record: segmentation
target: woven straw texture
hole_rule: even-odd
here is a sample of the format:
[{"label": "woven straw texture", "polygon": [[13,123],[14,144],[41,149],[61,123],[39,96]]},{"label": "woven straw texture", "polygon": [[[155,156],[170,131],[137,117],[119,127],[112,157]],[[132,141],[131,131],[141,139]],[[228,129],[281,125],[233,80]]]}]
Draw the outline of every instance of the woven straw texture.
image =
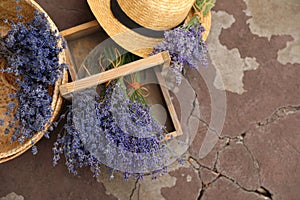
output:
[{"label": "woven straw texture", "polygon": [[[24,18],[23,21],[30,21],[33,17],[35,9],[45,13],[52,29],[57,30],[55,25],[45,12],[36,2],[29,0],[22,0],[17,4],[15,0],[0,0],[0,32],[1,36],[5,35],[9,29],[9,25],[8,27],[7,24],[3,23],[3,19],[11,19],[17,21],[16,16],[16,7],[17,5],[21,6],[22,10],[20,14],[22,14]],[[0,126],[0,163],[2,163],[12,159],[20,155],[33,146],[32,145],[31,140],[26,140],[23,144],[17,143],[19,142],[10,143],[11,134],[5,135],[4,131],[8,124],[7,122],[11,120],[10,118],[6,117],[4,126]],[[15,77],[9,76],[3,73],[0,73],[0,116],[3,117],[5,112],[7,112],[7,105],[9,101],[7,95],[13,93],[17,90],[17,86],[15,83]],[[58,115],[62,105],[62,98],[59,94],[59,87],[62,83],[66,83],[68,78],[66,70],[65,72],[64,70],[62,79],[58,80],[55,85],[51,92],[53,100],[51,106],[53,110],[53,114],[50,120],[52,123]],[[44,132],[50,127],[46,126],[44,130],[34,135],[32,139],[35,143],[39,141],[43,136]],[[65,62],[65,52],[62,52],[59,56],[60,62]],[[5,60],[0,60],[0,67],[4,67],[5,63]]]},{"label": "woven straw texture", "polygon": [[[141,57],[148,57],[151,52],[153,51],[153,47],[162,41],[162,38],[155,38],[147,37],[136,32],[128,28],[117,20],[114,16],[110,8],[110,0],[87,0],[90,7],[97,20],[101,26],[112,39],[121,46],[127,50]],[[188,0],[191,5],[187,4],[187,0],[182,1],[168,0],[158,1],[160,0],[146,0],[142,1],[134,0],[117,0],[121,8],[122,6],[132,4],[128,2],[139,2],[143,3],[147,2],[147,12],[143,13],[143,20],[149,18],[146,27],[151,27],[151,29],[160,29],[159,24],[165,24],[165,26],[169,26],[171,20],[170,17],[164,17],[164,15],[168,15],[168,9],[173,9],[169,7],[177,5],[175,10],[178,14],[177,18],[182,18],[181,22],[190,15],[193,15],[191,7],[195,0]],[[210,13],[201,20],[202,25],[205,27],[206,31],[203,37],[205,41],[208,36],[211,24],[211,15]],[[132,13],[141,13],[140,9],[145,5],[142,6],[139,4],[141,7],[128,8],[127,10]],[[137,22],[139,21],[139,14],[132,14],[131,19]],[[188,7],[190,12],[183,15]],[[160,13],[155,10],[164,10],[164,12]],[[156,17],[152,13],[161,14]],[[171,18],[176,18],[173,12]],[[122,8],[123,11],[128,15],[127,11]],[[179,12],[179,8],[181,8],[183,12]],[[183,6],[180,2],[184,2]],[[155,1],[155,4],[151,3]],[[171,4],[167,4],[168,1]],[[161,21],[162,18],[165,21]]]},{"label": "woven straw texture", "polygon": [[193,0],[180,0],[180,4],[178,0],[117,0],[122,10],[132,19],[136,22],[144,27],[149,28],[155,30],[167,30],[177,26],[183,21],[188,14],[194,2]]}]

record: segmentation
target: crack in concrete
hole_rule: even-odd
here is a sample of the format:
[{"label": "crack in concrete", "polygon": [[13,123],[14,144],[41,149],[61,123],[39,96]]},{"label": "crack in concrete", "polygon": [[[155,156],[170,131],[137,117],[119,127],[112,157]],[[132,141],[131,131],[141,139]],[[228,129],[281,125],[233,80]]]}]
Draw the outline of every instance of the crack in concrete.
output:
[{"label": "crack in concrete", "polygon": [[287,116],[295,113],[300,111],[300,105],[295,105],[297,106],[287,106],[281,107],[277,109],[276,110],[276,111],[264,120],[256,123],[257,127],[261,127],[268,126],[268,125],[277,121]]},{"label": "crack in concrete", "polygon": [[236,143],[243,143],[244,141],[244,139],[246,135],[249,130],[248,130],[246,131],[245,131],[237,136],[233,137],[227,136],[220,136],[219,139],[222,140],[226,140],[227,147],[228,146],[230,145],[232,141],[236,141]]},{"label": "crack in concrete", "polygon": [[231,141],[232,141],[236,140],[238,144],[239,143],[243,143],[243,141],[246,135],[249,131],[249,129],[245,131],[239,135],[234,137],[227,136],[225,135],[226,136],[221,136],[221,134],[219,133],[214,129],[209,126],[209,123],[202,119],[197,116],[193,115],[193,117],[194,117],[206,126],[211,132],[215,133],[217,137],[218,137],[220,141],[221,140],[225,141],[227,145],[230,145]]},{"label": "crack in concrete", "polygon": [[203,183],[202,181],[203,185],[203,186],[201,190],[197,199],[197,200],[201,200],[204,195],[204,194],[210,186],[214,184],[219,178],[220,177],[220,173],[218,173],[216,178],[211,181],[207,183]]},{"label": "crack in concrete", "polygon": [[[212,169],[206,166],[201,164],[201,163],[191,156],[189,156],[188,161],[192,167],[193,168],[198,171],[198,175],[201,181],[202,185],[202,187],[199,193],[197,200],[201,200],[201,199],[203,196],[207,188],[211,185],[216,181],[217,181],[219,175],[217,172],[217,178],[213,179],[212,181],[208,183],[204,183],[201,175],[201,170],[200,172],[201,168],[203,168],[209,170],[214,173],[216,172]],[[198,166],[194,165],[197,164]]]},{"label": "crack in concrete", "polygon": [[205,190],[206,189],[201,189],[201,190],[197,199],[197,200],[201,200],[204,194]]},{"label": "crack in concrete", "polygon": [[216,157],[213,167],[213,171],[217,172],[218,171],[217,166],[219,160],[220,154],[225,148],[227,146],[222,147],[218,152],[217,150]]},{"label": "crack in concrete", "polygon": [[209,126],[209,123],[202,119],[198,116],[192,115],[192,117],[194,117],[206,126],[208,129],[209,130],[217,135],[218,138],[220,139],[221,136],[220,135],[217,131]]},{"label": "crack in concrete", "polygon": [[[285,106],[277,108],[271,115],[264,120],[259,122],[255,122],[256,128],[259,128],[267,126],[275,122],[280,120],[289,115],[296,114],[294,113],[300,112],[300,105],[288,105],[290,106]],[[241,134],[235,137],[225,136],[220,136],[219,139],[222,140],[227,140],[226,143],[227,146],[230,146],[231,142],[234,141],[243,145],[247,152],[248,152],[253,163],[258,172],[259,184],[262,185],[261,169],[258,162],[253,154],[247,145],[245,144],[244,139],[246,138],[248,131],[249,133],[249,128]],[[285,140],[296,152],[300,154],[299,150],[293,146],[290,142]],[[218,158],[219,154],[224,150],[222,149],[217,152],[217,156]],[[270,192],[266,192],[267,194],[271,194]],[[259,190],[255,191],[259,193]],[[218,161],[217,159],[216,162]]]},{"label": "crack in concrete", "polygon": [[[187,122],[188,120],[188,124],[189,122],[191,117],[195,117],[197,119],[202,123],[211,131],[217,135],[219,138],[219,135],[217,131],[213,129],[209,126],[209,123],[202,119],[198,116],[194,115],[194,111],[196,107],[197,103],[196,105],[196,101],[198,97],[198,95],[194,86],[192,85],[190,85],[194,91],[195,96],[194,97],[193,104],[193,108],[189,116]],[[185,76],[185,77],[189,83],[193,82],[191,81],[189,76]]]},{"label": "crack in concrete", "polygon": [[216,178],[218,179],[222,177],[230,181],[237,186],[244,191],[249,193],[253,193],[257,195],[262,196],[267,199],[272,200],[273,198],[272,199],[273,194],[268,190],[265,187],[261,186],[259,186],[261,187],[255,190],[250,190],[244,187],[237,181],[233,178],[230,177],[223,174],[220,174],[220,176]]},{"label": "crack in concrete", "polygon": [[202,168],[212,171],[212,170],[214,170],[209,167],[202,164],[196,159],[190,155],[189,155],[188,159],[187,159],[190,164],[194,169],[199,170]]},{"label": "crack in concrete", "polygon": [[[206,184],[203,181],[200,170],[202,166],[203,168],[204,166],[202,165],[195,159],[191,156],[189,156],[188,161],[192,167],[194,169],[198,172],[198,176],[201,182],[202,186],[197,199],[200,200],[202,197],[205,191],[205,188],[203,186]],[[199,166],[195,166],[192,162],[192,161],[196,163]]]},{"label": "crack in concrete", "polygon": [[258,177],[258,181],[260,185],[262,185],[261,170],[261,169],[257,160],[247,145],[243,142],[242,144],[246,150],[249,154],[252,161],[257,171]]},{"label": "crack in concrete", "polygon": [[268,190],[262,186],[255,191],[255,192],[261,195],[263,195],[263,196],[272,200],[273,198],[273,194]]},{"label": "crack in concrete", "polygon": [[[201,188],[199,192],[198,198],[196,199],[201,199],[205,191],[204,187],[205,183],[204,183],[201,175],[200,168],[198,170],[197,169],[193,168],[196,170],[197,170],[198,173],[198,176],[201,182],[202,187]],[[193,167],[192,164],[191,166]]]},{"label": "crack in concrete", "polygon": [[[211,128],[207,122],[199,118],[196,118],[208,127],[210,130],[218,135],[219,139],[225,141],[226,145],[218,151],[213,169],[209,167],[202,165],[198,162],[199,166],[206,169],[211,170],[215,173],[220,174],[215,179],[207,184],[211,185],[215,182],[222,177],[230,181],[241,189],[246,192],[253,193],[260,196],[264,197],[266,199],[273,200],[273,194],[266,188],[262,184],[261,170],[257,160],[249,148],[245,143],[244,140],[248,133],[249,129],[245,131],[239,135],[235,137],[225,136],[219,136],[217,132]],[[216,166],[217,162],[218,162],[220,153],[229,146],[230,146],[233,141],[242,144],[246,150],[249,154],[251,159],[254,164],[255,168],[257,169],[259,181],[259,185],[262,185],[258,189],[254,190],[250,190],[246,188],[242,185],[235,179],[221,173],[219,171]],[[300,112],[300,105],[292,105],[288,106],[284,106],[277,109],[268,117],[264,120],[256,123],[255,122],[256,128],[264,127],[282,119],[287,116]],[[199,195],[198,200],[202,198],[207,188],[203,187]],[[300,153],[296,148],[287,141],[286,142],[298,153]],[[196,162],[197,160],[193,158]]]},{"label": "crack in concrete", "polygon": [[250,156],[252,162],[257,170],[258,177],[258,181],[260,185],[262,185],[261,176],[260,174],[261,170],[259,165],[258,162],[253,154],[249,148],[245,143],[244,140],[246,137],[249,130],[246,131],[235,137],[233,137],[225,136],[219,139],[223,140],[227,139],[229,141],[225,143],[228,145],[226,146],[230,146],[230,145],[232,141],[236,141],[236,143],[240,144],[244,145],[243,146],[246,150]]},{"label": "crack in concrete", "polygon": [[[219,171],[217,167],[217,164],[219,160],[219,157],[222,151],[223,151],[229,146],[230,146],[233,141],[238,144],[242,144],[243,146],[249,154],[252,162],[254,165],[257,171],[258,177],[258,181],[260,185],[262,185],[261,170],[257,160],[251,151],[245,143],[244,140],[246,136],[249,131],[249,129],[243,132],[237,136],[233,137],[227,136],[221,136],[213,129],[209,127],[208,123],[204,120],[196,116],[193,117],[195,117],[200,121],[205,124],[206,127],[218,136],[219,140],[221,140],[225,141],[225,145],[220,149],[218,150],[216,154],[216,158],[212,169],[208,169],[216,173],[219,173]],[[216,180],[212,181],[215,182]],[[210,184],[212,183],[207,183]]]},{"label": "crack in concrete", "polygon": [[[203,185],[201,190],[197,199],[200,200],[201,200],[208,187],[212,185],[216,182],[222,177],[231,182],[235,185],[240,189],[244,191],[249,193],[253,193],[257,195],[262,196],[266,199],[272,200],[273,195],[269,190],[262,186],[259,188],[255,190],[250,190],[241,185],[238,181],[233,178],[230,177],[219,172],[217,168],[212,169],[209,167],[202,164],[194,158],[191,156],[189,156],[188,161],[192,167],[198,171],[199,177]],[[204,183],[201,178],[201,171],[200,173],[201,168],[203,168],[211,171],[217,175],[217,177],[208,183]],[[198,165],[197,167],[195,164],[195,163]]]},{"label": "crack in concrete", "polygon": [[[139,180],[138,178],[135,182],[135,185],[131,192],[129,199],[130,200],[132,200],[132,198],[137,188],[138,182],[139,184]],[[138,194],[138,198],[139,200],[139,196]]]},{"label": "crack in concrete", "polygon": [[189,126],[189,124],[191,117],[192,117],[197,105],[196,103],[198,96],[195,92],[194,94],[195,96],[194,97],[193,104],[192,102],[193,107],[187,119],[187,123]]}]

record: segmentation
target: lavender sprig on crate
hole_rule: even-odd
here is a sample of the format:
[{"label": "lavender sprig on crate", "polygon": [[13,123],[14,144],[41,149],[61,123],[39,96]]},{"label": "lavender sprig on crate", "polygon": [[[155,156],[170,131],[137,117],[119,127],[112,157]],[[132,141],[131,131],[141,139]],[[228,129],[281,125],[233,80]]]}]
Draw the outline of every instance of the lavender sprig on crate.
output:
[{"label": "lavender sprig on crate", "polygon": [[[106,92],[105,101],[102,101],[96,105],[96,114],[98,121],[98,125],[103,128],[108,128],[110,132],[108,132],[110,139],[112,139],[114,143],[123,145],[129,151],[135,153],[147,153],[153,151],[157,151],[160,145],[160,140],[163,140],[164,126],[160,125],[150,114],[150,110],[149,106],[144,104],[140,102],[130,100],[124,93],[124,89],[122,85],[122,81],[119,81],[112,86],[108,87]],[[110,127],[106,127],[106,124],[110,124]]]},{"label": "lavender sprig on crate", "polygon": [[[33,20],[28,22],[16,22],[5,20],[11,27],[6,36],[0,39],[1,46],[0,49],[0,58],[4,58],[7,64],[5,68],[0,71],[3,73],[9,74],[16,77],[17,90],[15,94],[9,95],[9,98],[15,103],[16,107],[12,106],[14,104],[8,104],[9,115],[13,115],[13,119],[8,126],[4,133],[12,133],[12,141],[18,140],[21,144],[28,138],[32,138],[35,133],[42,131],[52,115],[52,111],[51,106],[52,98],[49,92],[49,88],[54,86],[55,82],[61,77],[65,64],[61,64],[57,55],[65,48],[65,43],[59,44],[61,38],[56,31],[52,31],[45,14],[35,11]],[[32,153],[36,154],[37,150],[35,146]]]},{"label": "lavender sprig on crate", "polygon": [[192,20],[189,24],[185,24],[171,30],[165,31],[164,36],[164,41],[160,43],[154,47],[154,52],[151,54],[156,54],[163,51],[168,50],[170,54],[171,58],[171,63],[170,67],[174,72],[176,76],[176,81],[179,85],[181,82],[181,74],[185,65],[191,68],[198,70],[199,63],[205,66],[209,65],[208,64],[207,59],[207,47],[205,42],[202,37],[202,33],[205,31],[203,26],[196,20]]}]

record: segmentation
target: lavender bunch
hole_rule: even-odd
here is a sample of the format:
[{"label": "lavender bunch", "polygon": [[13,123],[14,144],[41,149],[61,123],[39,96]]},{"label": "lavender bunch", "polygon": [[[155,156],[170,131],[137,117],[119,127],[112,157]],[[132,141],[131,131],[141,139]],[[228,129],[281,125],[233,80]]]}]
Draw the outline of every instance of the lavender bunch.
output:
[{"label": "lavender bunch", "polygon": [[64,154],[66,159],[66,164],[70,172],[77,174],[76,169],[85,166],[91,166],[95,169],[95,176],[99,175],[99,166],[103,164],[109,167],[114,171],[122,172],[126,180],[131,176],[141,179],[145,173],[152,173],[153,177],[163,172],[166,172],[167,149],[165,145],[162,141],[164,128],[150,115],[150,111],[148,106],[136,101],[131,101],[124,91],[124,85],[120,82],[113,81],[107,88],[104,96],[100,96],[92,90],[79,92],[73,100],[73,107],[68,116],[64,136],[59,137],[53,148],[54,154],[54,166],[60,158],[60,154]]},{"label": "lavender bunch", "polygon": [[[122,81],[118,81],[113,87],[109,86],[106,91],[105,101],[102,101],[96,105],[96,113],[98,120],[98,125],[104,129],[108,128],[109,132],[108,133],[114,143],[118,144],[122,143],[128,151],[136,153],[140,153],[154,151],[158,150],[159,144],[163,137],[164,130],[164,126],[160,125],[150,114],[150,110],[149,106],[139,102],[130,100],[126,94],[124,86],[122,85]],[[110,127],[106,127],[106,124],[110,124]]]},{"label": "lavender bunch", "polygon": [[160,173],[166,173],[166,165],[168,158],[168,150],[165,144],[162,140],[164,137],[164,126],[160,125],[150,114],[149,106],[139,102],[130,100],[126,93],[124,84],[122,79],[106,89],[105,99],[96,105],[96,114],[98,121],[98,125],[103,130],[105,139],[102,139],[108,142],[104,150],[102,146],[101,155],[105,158],[107,166],[114,166],[113,168],[123,172],[125,179],[130,176],[134,176],[141,179],[145,173],[152,173],[153,177],[157,176]]},{"label": "lavender bunch", "polygon": [[35,11],[33,20],[25,23],[19,22],[10,22],[11,29],[5,37],[1,39],[1,52],[0,56],[5,58],[7,62],[7,67],[2,71],[17,76],[27,77],[23,79],[28,79],[33,82],[38,82],[47,85],[54,85],[57,80],[62,74],[62,70],[65,66],[65,64],[59,64],[58,55],[65,47],[65,43],[63,42],[61,47],[58,43],[61,38],[57,33],[57,31],[52,31],[47,19],[44,14],[37,11]]},{"label": "lavender bunch", "polygon": [[163,51],[168,50],[170,54],[171,58],[171,68],[174,72],[176,76],[176,81],[179,85],[181,82],[181,74],[185,65],[194,69],[198,70],[199,63],[205,66],[209,65],[208,64],[207,59],[207,47],[205,42],[202,37],[202,34],[205,30],[203,26],[196,20],[192,20],[191,22],[178,27],[171,30],[165,31],[164,36],[164,41],[160,43],[154,47],[154,52],[151,54],[156,54]]},{"label": "lavender bunch", "polygon": [[[22,144],[26,138],[32,138],[35,133],[42,131],[52,115],[51,103],[52,99],[49,90],[61,76],[66,64],[59,64],[58,54],[65,48],[65,44],[59,44],[61,38],[56,31],[52,31],[48,22],[44,14],[37,11],[35,11],[33,20],[29,22],[16,22],[5,20],[10,24],[11,29],[6,36],[0,39],[0,58],[6,59],[6,67],[0,72],[14,76],[18,87],[16,93],[8,96],[12,101],[8,106],[9,113],[6,115],[13,115],[13,120],[9,123],[8,127],[5,131],[5,134],[12,133],[12,142],[17,140]],[[36,147],[33,147],[33,153],[36,154]],[[44,134],[48,137],[48,132]]]},{"label": "lavender bunch", "polygon": [[75,174],[73,175],[78,175],[77,169],[83,167],[90,166],[94,168],[94,172],[95,176],[98,176],[100,172],[100,168],[101,162],[96,158],[87,150],[82,142],[80,134],[75,128],[73,121],[73,114],[69,106],[69,111],[66,115],[62,115],[62,117],[66,117],[66,123],[64,126],[64,135],[58,134],[56,143],[54,141],[53,152],[54,153],[53,160],[53,166],[56,166],[61,157],[62,153],[65,157],[66,161],[65,163],[68,168],[69,172]]}]

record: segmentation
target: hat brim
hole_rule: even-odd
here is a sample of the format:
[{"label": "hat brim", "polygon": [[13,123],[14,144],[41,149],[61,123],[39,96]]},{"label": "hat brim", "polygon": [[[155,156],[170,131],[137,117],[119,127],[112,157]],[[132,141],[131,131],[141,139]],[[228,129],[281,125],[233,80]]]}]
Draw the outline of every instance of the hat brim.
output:
[{"label": "hat brim", "polygon": [[[121,23],[115,17],[111,10],[110,4],[110,0],[87,0],[92,12],[101,26],[110,37],[117,43],[122,47],[131,52],[141,57],[148,57],[150,53],[152,53],[154,46],[161,42],[162,42],[163,38],[153,38],[142,35],[130,29]],[[202,23],[206,31],[203,37],[204,41],[207,37],[210,29],[211,19],[211,14],[209,13],[205,18]]]}]

